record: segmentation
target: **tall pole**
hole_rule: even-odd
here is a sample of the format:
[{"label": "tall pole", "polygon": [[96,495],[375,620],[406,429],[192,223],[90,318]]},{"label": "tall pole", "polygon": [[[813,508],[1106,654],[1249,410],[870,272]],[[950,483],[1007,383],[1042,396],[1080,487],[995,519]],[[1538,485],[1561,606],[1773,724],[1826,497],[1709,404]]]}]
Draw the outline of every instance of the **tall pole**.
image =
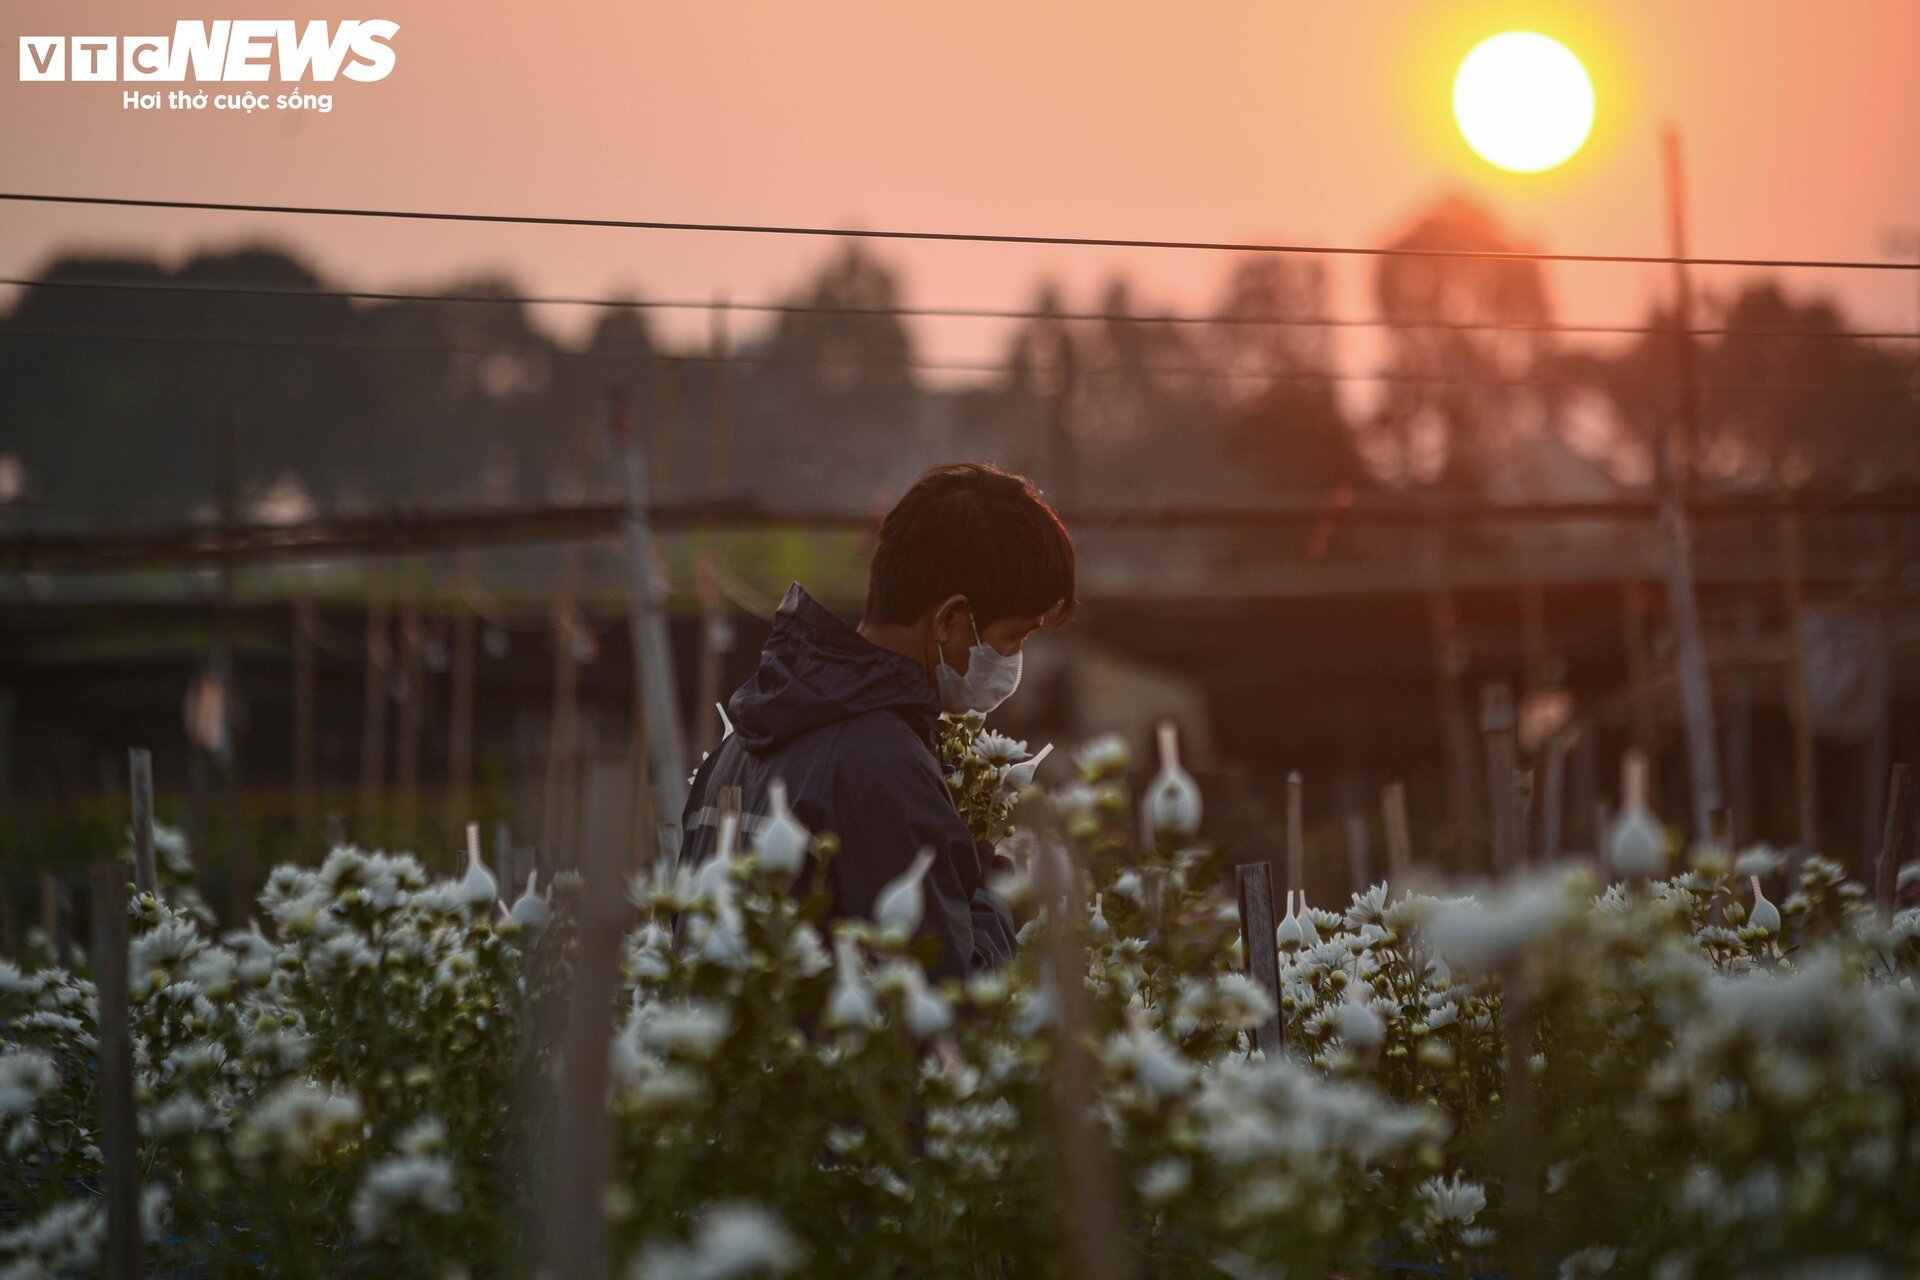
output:
[{"label": "tall pole", "polygon": [[[643,447],[629,420],[624,397],[616,394],[613,406],[614,430],[625,459],[625,503],[622,520],[627,545],[629,573],[628,612],[637,680],[643,692],[656,802],[656,821],[664,828],[676,828],[687,797],[686,752],[669,636],[654,582],[654,550],[648,512],[650,495]],[[678,855],[676,846],[661,853]]]},{"label": "tall pole", "polygon": [[1691,780],[1693,829],[1697,838],[1707,838],[1713,830],[1712,818],[1721,805],[1719,766],[1710,681],[1698,612],[1689,526],[1684,504],[1685,472],[1696,444],[1699,414],[1691,329],[1692,290],[1684,261],[1687,255],[1682,162],[1678,132],[1669,125],[1664,138],[1675,291],[1675,345],[1678,400],[1674,425],[1663,431],[1655,449],[1656,484],[1659,492],[1660,524],[1666,551],[1669,606],[1676,635],[1678,671]]}]

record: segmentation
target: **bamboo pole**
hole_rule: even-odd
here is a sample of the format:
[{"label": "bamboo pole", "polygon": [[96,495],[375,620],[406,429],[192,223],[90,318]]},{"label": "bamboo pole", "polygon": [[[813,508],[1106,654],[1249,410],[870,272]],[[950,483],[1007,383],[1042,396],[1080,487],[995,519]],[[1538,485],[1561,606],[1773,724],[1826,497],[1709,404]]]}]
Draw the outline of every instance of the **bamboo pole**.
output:
[{"label": "bamboo pole", "polygon": [[1685,204],[1678,132],[1670,127],[1664,136],[1676,296],[1675,343],[1678,366],[1678,428],[1684,439],[1676,442],[1673,430],[1663,432],[1655,450],[1656,485],[1660,495],[1660,527],[1666,552],[1668,605],[1675,634],[1678,675],[1692,795],[1692,828],[1697,838],[1707,838],[1712,828],[1712,814],[1722,806],[1718,750],[1710,681],[1695,585],[1690,525],[1685,503],[1688,465],[1697,442],[1698,392],[1694,377],[1694,347],[1690,334],[1692,297],[1686,264]]}]

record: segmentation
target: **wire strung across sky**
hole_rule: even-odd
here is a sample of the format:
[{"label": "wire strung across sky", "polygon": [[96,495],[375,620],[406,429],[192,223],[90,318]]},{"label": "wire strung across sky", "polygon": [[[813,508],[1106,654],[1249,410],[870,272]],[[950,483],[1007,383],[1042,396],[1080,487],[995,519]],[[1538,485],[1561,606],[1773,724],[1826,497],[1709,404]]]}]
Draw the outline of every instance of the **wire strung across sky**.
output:
[{"label": "wire strung across sky", "polygon": [[1920,261],[1826,259],[1750,258],[1473,250],[1407,247],[1307,245],[1251,242],[943,231],[841,228],[801,225],[751,224],[270,204],[9,192],[0,192],[0,201],[22,203],[493,224],[879,240],[1307,255],[1705,267],[1920,272]]},{"label": "wire strung across sky", "polygon": [[[1536,377],[1479,378],[1388,372],[1364,372],[1295,368],[1272,371],[1235,370],[1194,366],[1116,365],[1086,366],[1041,362],[1024,365],[1004,362],[791,358],[735,353],[679,353],[587,351],[553,347],[535,348],[263,338],[254,336],[21,327],[0,324],[0,340],[21,338],[399,354],[440,354],[482,357],[499,356],[621,363],[638,361],[824,369],[878,369],[920,372],[1091,377],[1145,376],[1162,378],[1263,383],[1336,383],[1594,389],[1597,383],[1573,378]],[[1687,383],[1703,391],[1762,392],[1816,391],[1849,384],[1846,378],[1821,381]],[[1636,379],[1638,387],[1672,388],[1683,385],[1672,379]]]},{"label": "wire strung across sky", "polygon": [[365,290],[223,284],[205,282],[61,278],[0,277],[0,286],[166,292],[213,295],[402,302],[591,307],[613,309],[735,311],[757,314],[833,316],[855,318],[940,318],[1260,327],[1342,328],[1391,328],[1412,330],[1589,334],[1920,341],[1920,332],[1900,330],[1763,329],[1554,322],[1445,321],[1376,316],[1357,317],[1090,311],[946,306],[865,307],[824,304],[710,300],[656,300],[603,296]]}]

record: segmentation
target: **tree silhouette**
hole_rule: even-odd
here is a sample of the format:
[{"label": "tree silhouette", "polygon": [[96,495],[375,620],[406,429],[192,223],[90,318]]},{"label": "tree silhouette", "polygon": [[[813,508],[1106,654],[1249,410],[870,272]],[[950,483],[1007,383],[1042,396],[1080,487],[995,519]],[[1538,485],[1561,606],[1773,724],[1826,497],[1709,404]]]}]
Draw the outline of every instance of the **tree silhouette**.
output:
[{"label": "tree silhouette", "polygon": [[[1504,442],[1550,418],[1554,404],[1551,388],[1528,384],[1552,352],[1552,335],[1544,330],[1553,313],[1539,265],[1529,261],[1404,257],[1380,258],[1373,282],[1377,309],[1394,326],[1388,331],[1384,371],[1388,376],[1376,422],[1391,467],[1404,476],[1429,477],[1443,484],[1477,488]],[[1387,245],[1392,248],[1508,252],[1524,249],[1484,208],[1461,196],[1448,196],[1424,212]],[[1506,330],[1452,327],[1468,325],[1515,326]]]}]

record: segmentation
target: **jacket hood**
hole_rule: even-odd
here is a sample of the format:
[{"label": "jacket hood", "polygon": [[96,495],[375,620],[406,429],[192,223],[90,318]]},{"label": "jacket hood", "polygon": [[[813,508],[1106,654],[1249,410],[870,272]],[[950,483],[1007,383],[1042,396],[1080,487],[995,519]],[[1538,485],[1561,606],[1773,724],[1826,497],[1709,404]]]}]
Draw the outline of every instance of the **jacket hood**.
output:
[{"label": "jacket hood", "polygon": [[762,755],[813,729],[878,710],[894,711],[931,746],[939,709],[935,689],[917,664],[905,656],[877,647],[814,600],[798,583],[792,584],[781,603],[755,675],[729,698],[729,714],[743,748]]}]

